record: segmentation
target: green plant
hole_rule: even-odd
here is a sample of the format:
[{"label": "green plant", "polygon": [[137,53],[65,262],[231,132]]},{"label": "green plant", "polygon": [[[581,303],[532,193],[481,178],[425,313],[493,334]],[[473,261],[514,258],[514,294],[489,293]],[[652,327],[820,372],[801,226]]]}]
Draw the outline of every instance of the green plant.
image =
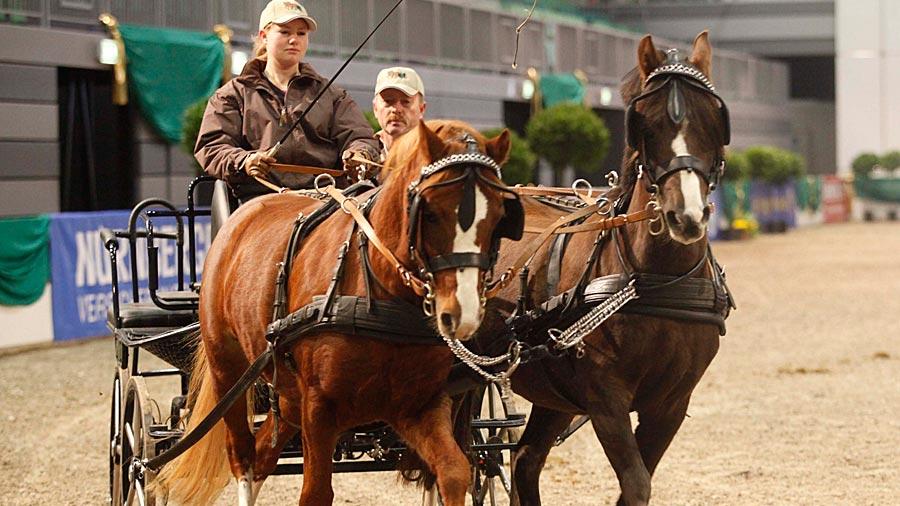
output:
[{"label": "green plant", "polygon": [[202,169],[193,157],[194,150],[199,133],[204,113],[208,102],[208,97],[196,102],[187,108],[183,115],[182,137],[180,145],[183,151],[190,155],[198,174],[202,173]]},{"label": "green plant", "polygon": [[536,154],[544,159],[554,168],[556,184],[560,184],[560,173],[569,165],[581,171],[591,173],[601,171],[600,162],[606,157],[610,144],[610,134],[601,118],[592,111],[579,104],[569,103],[562,103],[536,113],[529,121],[526,127],[526,137],[531,148]]},{"label": "green plant", "polygon": [[900,150],[892,150],[882,155],[879,159],[879,164],[882,168],[890,170],[894,170],[900,168]]},{"label": "green plant", "polygon": [[725,171],[722,178],[726,181],[739,181],[747,178],[749,171],[749,164],[744,153],[739,151],[728,150],[725,157],[726,163]]},{"label": "green plant", "polygon": [[[509,185],[522,184],[526,184],[532,182],[533,171],[537,158],[531,149],[527,140],[510,130],[510,138],[511,146],[508,161],[504,164],[502,169],[504,182]],[[503,128],[494,128],[482,132],[486,137],[491,138],[497,136],[502,132]]]},{"label": "green plant", "polygon": [[755,146],[747,149],[743,153],[747,163],[749,176],[753,179],[779,184],[783,183],[801,176],[805,173],[805,161],[801,156],[793,152],[772,146]]},{"label": "green plant", "polygon": [[377,132],[381,130],[381,127],[373,111],[364,111],[364,115],[367,120],[374,131]]},{"label": "green plant", "polygon": [[880,164],[880,159],[875,153],[868,152],[859,154],[854,160],[851,165],[853,170],[854,176],[859,177],[868,177],[874,167]]}]

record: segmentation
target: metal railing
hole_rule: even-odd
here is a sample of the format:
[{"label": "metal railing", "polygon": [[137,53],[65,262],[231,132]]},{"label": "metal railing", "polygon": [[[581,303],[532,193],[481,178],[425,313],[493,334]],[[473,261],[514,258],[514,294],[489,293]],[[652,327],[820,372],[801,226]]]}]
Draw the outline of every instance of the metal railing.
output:
[{"label": "metal railing", "polygon": [[[598,24],[590,24],[574,20],[535,17],[521,34],[517,70],[511,68],[515,47],[514,29],[521,19],[520,8],[506,10],[497,2],[474,3],[445,0],[406,0],[361,53],[362,58],[398,62],[420,63],[438,67],[467,69],[519,75],[532,65],[542,71],[570,72],[581,68],[592,83],[615,85],[634,64],[639,35]],[[101,31],[96,17],[102,12],[110,12],[123,23],[208,31],[217,23],[224,23],[234,30],[236,44],[249,45],[257,31],[257,18],[267,0],[0,0],[0,23],[52,27],[78,28]],[[304,4],[317,20],[319,29],[312,37],[310,54],[325,56],[347,55],[395,0],[305,0]],[[732,52],[716,51],[714,66],[715,81],[726,97],[765,102],[780,102],[787,98],[787,75],[783,65]]]}]

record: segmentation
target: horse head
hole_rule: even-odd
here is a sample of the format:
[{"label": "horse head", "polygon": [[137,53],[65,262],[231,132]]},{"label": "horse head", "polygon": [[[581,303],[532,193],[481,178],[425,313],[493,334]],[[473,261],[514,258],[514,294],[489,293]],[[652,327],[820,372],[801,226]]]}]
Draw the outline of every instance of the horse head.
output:
[{"label": "horse head", "polygon": [[480,326],[484,314],[485,288],[496,257],[500,239],[504,237],[516,240],[521,237],[524,223],[521,206],[517,198],[500,180],[500,166],[508,156],[510,144],[508,131],[488,140],[471,127],[461,122],[431,121],[402,137],[392,148],[385,166],[392,167],[384,183],[384,191],[392,193],[391,188],[402,189],[401,228],[406,233],[399,243],[408,245],[403,260],[432,286],[425,302],[426,311],[433,311],[439,332],[445,337],[467,340]]},{"label": "horse head", "polygon": [[626,79],[622,89],[623,101],[629,104],[626,111],[626,132],[628,143],[626,154],[626,180],[643,182],[644,196],[640,205],[656,205],[662,215],[661,222],[657,222],[656,233],[665,225],[672,240],[685,245],[695,243],[704,237],[712,208],[707,196],[715,187],[724,169],[724,147],[730,140],[728,109],[711,82],[711,48],[706,31],[696,36],[690,56],[684,61],[676,48],[664,52],[656,49],[649,34],[641,40],[638,49],[638,66]]}]

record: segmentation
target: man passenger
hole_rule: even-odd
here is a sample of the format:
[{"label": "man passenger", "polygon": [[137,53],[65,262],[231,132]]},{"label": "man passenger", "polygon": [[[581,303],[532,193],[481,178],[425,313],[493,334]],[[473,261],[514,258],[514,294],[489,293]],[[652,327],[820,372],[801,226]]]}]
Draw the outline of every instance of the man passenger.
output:
[{"label": "man passenger", "polygon": [[419,122],[423,119],[426,108],[424,85],[420,77],[413,69],[406,67],[391,67],[380,71],[376,80],[375,94],[373,100],[373,111],[382,129],[374,135],[382,144],[382,162],[386,157],[387,153],[394,141],[407,132],[418,126]]}]

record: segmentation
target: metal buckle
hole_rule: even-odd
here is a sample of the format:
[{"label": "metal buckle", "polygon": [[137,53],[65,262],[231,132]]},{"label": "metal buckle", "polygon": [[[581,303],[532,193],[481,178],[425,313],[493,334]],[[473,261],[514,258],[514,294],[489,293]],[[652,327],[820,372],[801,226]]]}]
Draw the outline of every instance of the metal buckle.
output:
[{"label": "metal buckle", "polygon": [[[314,180],[314,188],[318,193],[324,195],[328,195],[325,189],[329,186],[335,186],[335,179],[329,174],[324,173],[316,176]],[[323,186],[321,182],[325,180],[329,183]]]}]

